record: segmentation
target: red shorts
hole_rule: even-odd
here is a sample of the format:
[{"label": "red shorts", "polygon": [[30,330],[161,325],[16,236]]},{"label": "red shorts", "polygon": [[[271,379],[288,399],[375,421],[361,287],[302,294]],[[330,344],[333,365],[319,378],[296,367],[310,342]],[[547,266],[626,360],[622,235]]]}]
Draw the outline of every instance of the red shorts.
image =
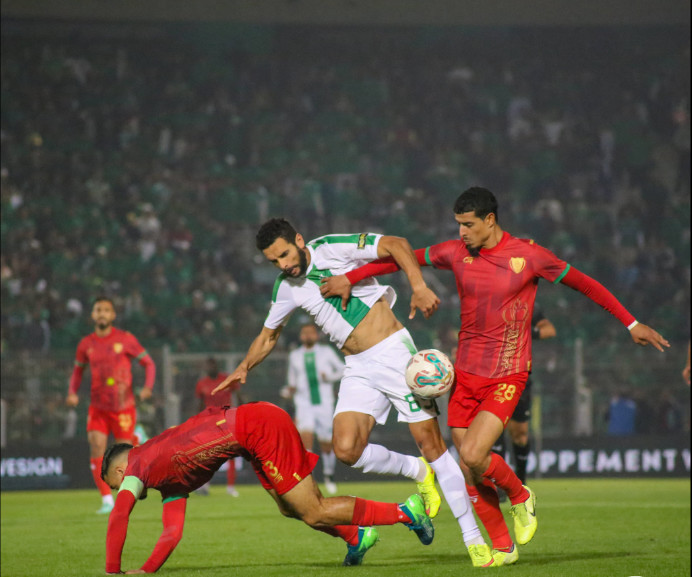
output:
[{"label": "red shorts", "polygon": [[235,429],[237,441],[252,455],[250,460],[263,487],[268,490],[275,489],[280,496],[287,493],[303,479],[311,474],[319,459],[317,455],[305,449],[295,425],[287,412],[271,403],[257,402],[242,405],[237,409]]},{"label": "red shorts", "polygon": [[475,416],[481,411],[487,411],[497,416],[505,426],[513,413],[524,389],[529,376],[528,371],[498,378],[483,377],[457,370],[455,383],[450,394],[448,409],[448,426],[459,428],[468,428]]},{"label": "red shorts", "polygon": [[90,405],[87,420],[87,432],[94,431],[99,431],[107,435],[111,432],[116,439],[127,440],[133,440],[136,421],[136,411],[135,407],[118,411],[110,411],[102,410]]}]

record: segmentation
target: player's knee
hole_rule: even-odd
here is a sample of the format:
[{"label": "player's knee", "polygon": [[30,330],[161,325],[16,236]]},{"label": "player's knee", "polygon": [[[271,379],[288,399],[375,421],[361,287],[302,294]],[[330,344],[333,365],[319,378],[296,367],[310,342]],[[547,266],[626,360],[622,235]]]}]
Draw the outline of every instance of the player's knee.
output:
[{"label": "player's knee", "polygon": [[347,465],[352,466],[359,460],[365,447],[357,443],[338,441],[333,445],[333,450],[338,460]]},{"label": "player's knee", "polygon": [[482,466],[488,455],[487,451],[482,451],[477,445],[465,442],[462,446],[460,455],[463,462],[469,469],[473,470]]}]

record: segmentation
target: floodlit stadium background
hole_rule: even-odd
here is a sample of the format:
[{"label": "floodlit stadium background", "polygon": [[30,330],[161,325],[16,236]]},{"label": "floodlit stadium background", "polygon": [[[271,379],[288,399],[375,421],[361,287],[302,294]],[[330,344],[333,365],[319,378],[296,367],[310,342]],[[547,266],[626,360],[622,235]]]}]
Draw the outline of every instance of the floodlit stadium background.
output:
[{"label": "floodlit stadium background", "polygon": [[[151,435],[190,415],[196,406],[192,394],[204,358],[212,351],[231,370],[263,323],[276,271],[254,249],[254,231],[267,216],[286,215],[308,239],[330,232],[374,231],[404,236],[417,248],[456,236],[452,202],[464,188],[478,183],[498,193],[502,226],[517,236],[529,236],[608,286],[635,315],[670,339],[674,347],[663,355],[634,347],[622,325],[587,299],[564,288],[541,283],[537,303],[558,329],[557,339],[534,346],[536,475],[689,476],[689,389],[680,378],[690,331],[690,98],[689,5],[683,2],[529,2],[468,7],[459,2],[285,2],[2,2],[2,487],[90,487],[85,429],[87,374],[78,411],[67,411],[64,401],[76,343],[91,330],[90,299],[103,291],[115,298],[119,326],[133,332],[156,359],[159,372],[154,402],[140,407],[140,419]],[[418,346],[451,350],[458,321],[457,295],[450,273],[426,271],[426,277],[443,302],[433,319],[407,322]],[[295,345],[299,318],[292,319],[278,349],[250,378],[247,396],[281,403],[277,392],[284,383],[286,352]],[[607,439],[605,413],[611,393],[627,387],[639,404],[638,436]],[[375,432],[380,443],[412,447],[405,431],[393,422]],[[409,292],[401,277],[386,277],[399,291],[398,316],[405,319]]]}]

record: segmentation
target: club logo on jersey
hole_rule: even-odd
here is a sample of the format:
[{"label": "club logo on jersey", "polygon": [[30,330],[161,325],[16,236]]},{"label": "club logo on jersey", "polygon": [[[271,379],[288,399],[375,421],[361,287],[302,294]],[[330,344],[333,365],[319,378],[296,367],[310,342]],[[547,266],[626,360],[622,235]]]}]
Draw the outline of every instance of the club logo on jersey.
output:
[{"label": "club logo on jersey", "polygon": [[465,257],[464,257],[463,261],[465,264],[469,264],[473,263],[475,257],[467,256]]},{"label": "club logo on jersey", "polygon": [[366,239],[368,235],[367,233],[360,233],[358,243],[356,248],[361,250],[365,248],[366,240]]},{"label": "club logo on jersey", "polygon": [[526,265],[526,260],[522,257],[511,257],[509,263],[511,268],[513,272],[517,274],[521,273],[524,269]]},{"label": "club logo on jersey", "polygon": [[117,354],[121,353],[123,350],[123,344],[118,342],[119,343],[114,343],[113,348],[114,352]]}]

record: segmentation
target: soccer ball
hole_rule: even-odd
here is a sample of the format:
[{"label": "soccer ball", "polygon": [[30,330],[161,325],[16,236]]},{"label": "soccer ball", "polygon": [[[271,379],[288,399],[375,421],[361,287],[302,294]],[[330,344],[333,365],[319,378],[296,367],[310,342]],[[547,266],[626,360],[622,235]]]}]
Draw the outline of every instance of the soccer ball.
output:
[{"label": "soccer ball", "polygon": [[407,385],[416,396],[423,398],[437,398],[448,392],[454,383],[455,376],[453,364],[445,354],[435,349],[426,349],[418,352],[410,359],[407,365],[405,375]]}]

